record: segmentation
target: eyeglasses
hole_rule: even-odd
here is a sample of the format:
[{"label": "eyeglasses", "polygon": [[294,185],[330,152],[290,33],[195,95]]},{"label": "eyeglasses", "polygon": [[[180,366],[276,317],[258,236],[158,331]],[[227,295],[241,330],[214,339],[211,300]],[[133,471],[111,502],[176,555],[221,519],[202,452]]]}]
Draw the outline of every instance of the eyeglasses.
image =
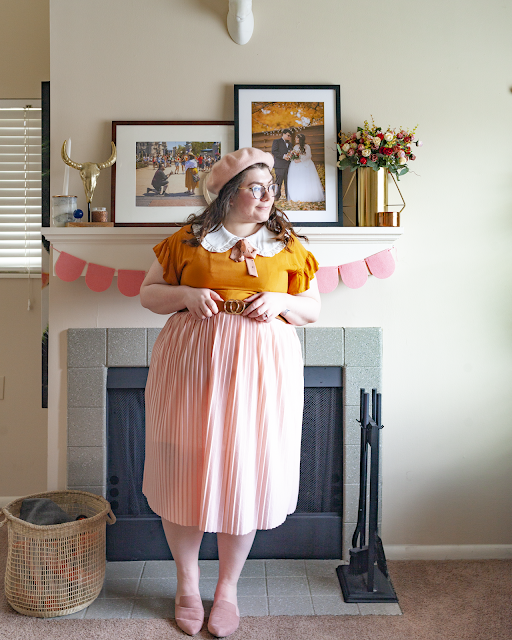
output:
[{"label": "eyeglasses", "polygon": [[239,190],[251,190],[254,198],[257,199],[261,199],[266,190],[268,192],[269,196],[274,197],[277,195],[279,187],[275,182],[266,187],[263,185],[255,185],[251,187],[239,187]]}]

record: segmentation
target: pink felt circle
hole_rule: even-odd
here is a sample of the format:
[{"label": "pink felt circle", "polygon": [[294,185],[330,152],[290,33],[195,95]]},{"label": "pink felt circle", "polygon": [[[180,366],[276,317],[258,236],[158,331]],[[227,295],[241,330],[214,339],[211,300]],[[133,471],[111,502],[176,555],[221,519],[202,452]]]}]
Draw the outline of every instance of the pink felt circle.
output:
[{"label": "pink felt circle", "polygon": [[384,250],[365,259],[371,273],[376,277],[382,279],[390,277],[395,272],[395,261],[389,249]]},{"label": "pink felt circle", "polygon": [[141,285],[145,277],[145,271],[127,270],[118,270],[118,290],[124,295],[128,297],[133,297],[139,294]]},{"label": "pink felt circle", "polygon": [[366,283],[368,275],[368,270],[365,261],[361,260],[339,266],[341,278],[345,285],[350,288],[355,289],[362,287]]},{"label": "pink felt circle", "polygon": [[89,263],[86,275],[86,284],[92,291],[99,292],[104,291],[110,287],[114,275],[115,269],[99,265],[93,263]]},{"label": "pink felt circle", "polygon": [[56,262],[55,267],[55,273],[60,279],[66,282],[71,282],[77,279],[81,274],[87,262],[65,252],[61,252],[59,257]]},{"label": "pink felt circle", "polygon": [[339,280],[338,271],[338,267],[320,267],[316,274],[316,277],[318,281],[318,285],[320,293],[327,293],[333,291],[338,286]]}]

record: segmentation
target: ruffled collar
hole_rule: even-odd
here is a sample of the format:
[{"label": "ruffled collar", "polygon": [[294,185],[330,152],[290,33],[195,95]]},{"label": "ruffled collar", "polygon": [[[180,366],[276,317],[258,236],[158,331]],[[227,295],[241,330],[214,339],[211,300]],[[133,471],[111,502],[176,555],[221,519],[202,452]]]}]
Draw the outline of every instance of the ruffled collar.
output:
[{"label": "ruffled collar", "polygon": [[231,233],[223,226],[213,232],[208,233],[202,241],[201,246],[208,251],[218,253],[222,253],[230,249],[241,239],[247,239],[251,246],[255,248],[259,256],[266,257],[272,257],[281,251],[285,246],[284,241],[275,242],[276,234],[268,229],[263,225],[257,232],[246,238],[239,237]]}]

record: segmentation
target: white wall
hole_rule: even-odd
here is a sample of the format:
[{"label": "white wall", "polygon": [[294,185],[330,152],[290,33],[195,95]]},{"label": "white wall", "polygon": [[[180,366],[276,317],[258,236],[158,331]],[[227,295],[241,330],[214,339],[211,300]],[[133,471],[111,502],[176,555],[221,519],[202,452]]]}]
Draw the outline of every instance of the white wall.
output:
[{"label": "white wall", "polygon": [[[112,120],[224,120],[233,118],[233,83],[340,84],[342,99],[342,128],[349,132],[372,114],[381,126],[419,126],[418,132],[426,145],[418,151],[414,174],[406,176],[400,184],[408,206],[402,215],[404,234],[399,243],[399,268],[389,280],[370,279],[363,289],[352,291],[342,285],[324,297],[320,326],[382,326],[384,333],[384,543],[398,545],[512,544],[510,418],[511,414],[510,251],[512,184],[507,150],[510,146],[510,59],[512,6],[499,0],[420,3],[286,0],[254,2],[255,30],[251,42],[242,47],[231,42],[226,30],[227,0],[109,0],[51,0],[52,193],[59,193],[64,170],[58,153],[64,138],[72,137],[74,161],[107,159]],[[69,327],[122,326],[160,326],[164,320],[141,309],[137,299],[123,298],[115,289],[98,295],[89,291],[82,280],[68,285],[53,278],[51,285],[51,364],[63,373],[50,382],[49,489],[65,485],[65,329]],[[94,204],[110,206],[110,183],[102,173]],[[86,205],[78,172],[71,171],[70,187]]]}]

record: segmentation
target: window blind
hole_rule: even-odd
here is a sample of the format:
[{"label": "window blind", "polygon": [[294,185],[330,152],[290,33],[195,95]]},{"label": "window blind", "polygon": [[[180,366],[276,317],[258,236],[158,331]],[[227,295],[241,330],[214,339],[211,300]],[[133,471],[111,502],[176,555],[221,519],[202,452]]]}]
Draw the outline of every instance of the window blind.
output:
[{"label": "window blind", "polygon": [[41,100],[0,100],[0,274],[23,274],[40,273],[41,269]]}]

